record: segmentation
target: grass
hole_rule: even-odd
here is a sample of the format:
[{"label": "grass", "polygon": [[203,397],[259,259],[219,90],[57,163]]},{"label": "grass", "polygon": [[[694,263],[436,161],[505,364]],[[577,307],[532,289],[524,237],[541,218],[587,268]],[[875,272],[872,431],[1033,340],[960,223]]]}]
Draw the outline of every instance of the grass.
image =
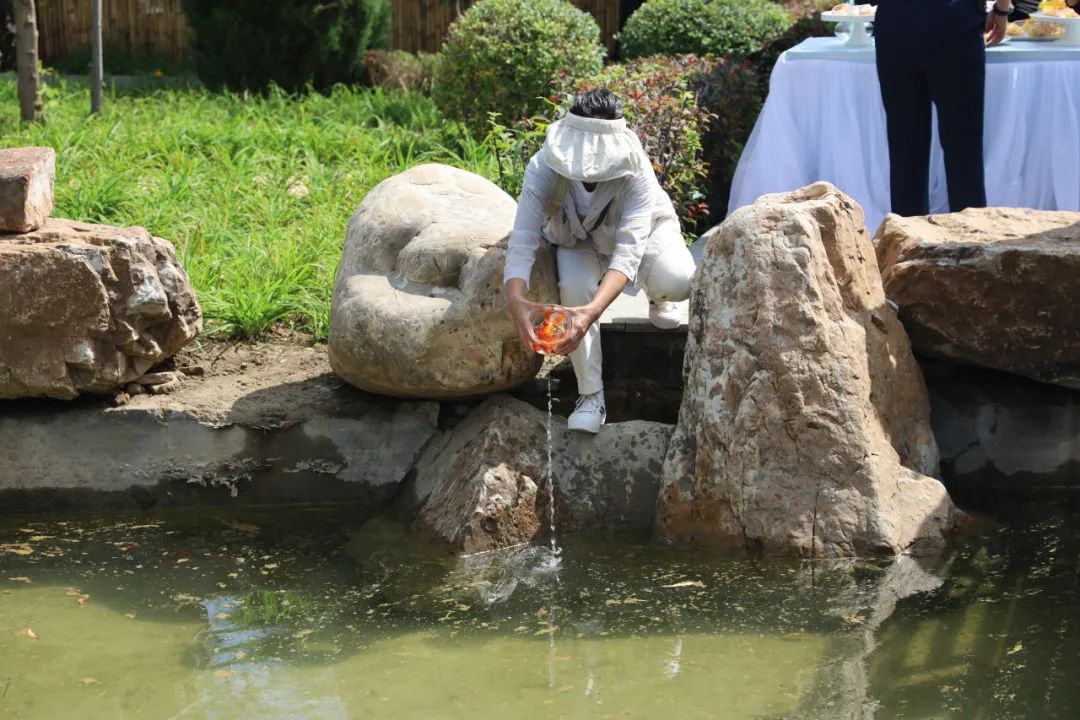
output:
[{"label": "grass", "polygon": [[382,180],[422,161],[443,162],[496,179],[498,166],[488,144],[475,141],[458,125],[445,120],[427,98],[410,92],[340,87],[331,94],[293,97],[279,91],[260,96],[212,93],[204,90],[169,90],[109,95],[101,116],[90,116],[87,86],[61,82],[46,87],[46,125],[20,126],[14,82],[0,80],[0,146],[43,145],[57,149],[56,216],[106,224],[139,225],[174,243],[197,291],[212,334],[250,338],[280,325],[326,337],[331,293],[348,219],[368,191]]}]

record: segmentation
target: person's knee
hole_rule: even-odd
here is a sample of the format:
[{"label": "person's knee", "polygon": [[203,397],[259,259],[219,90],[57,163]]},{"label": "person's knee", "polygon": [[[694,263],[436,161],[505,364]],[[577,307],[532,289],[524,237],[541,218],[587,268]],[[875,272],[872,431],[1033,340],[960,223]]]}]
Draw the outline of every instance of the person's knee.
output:
[{"label": "person's knee", "polygon": [[679,257],[677,262],[663,262],[665,257],[661,256],[651,271],[647,285],[647,293],[650,299],[655,301],[678,302],[689,299],[691,283],[696,269],[694,262],[687,251],[685,258]]}]

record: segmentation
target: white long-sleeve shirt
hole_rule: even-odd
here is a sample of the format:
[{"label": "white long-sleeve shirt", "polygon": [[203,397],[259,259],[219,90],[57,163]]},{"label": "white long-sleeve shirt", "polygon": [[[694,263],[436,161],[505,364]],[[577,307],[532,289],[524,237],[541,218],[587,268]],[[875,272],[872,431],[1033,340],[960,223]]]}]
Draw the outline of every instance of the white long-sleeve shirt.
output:
[{"label": "white long-sleeve shirt", "polygon": [[672,224],[674,232],[679,233],[678,219],[670,199],[659,183],[648,159],[643,159],[641,171],[634,175],[596,184],[589,208],[578,208],[572,180],[564,183],[566,189],[561,208],[556,207],[554,217],[547,216],[561,177],[546,165],[541,154],[537,152],[528,164],[513,229],[510,236],[503,282],[519,277],[528,285],[536,252],[542,239],[557,245],[572,246],[581,241],[592,241],[601,255],[611,257],[607,268],[623,273],[634,287],[642,287],[658,248],[651,240],[662,225]]}]

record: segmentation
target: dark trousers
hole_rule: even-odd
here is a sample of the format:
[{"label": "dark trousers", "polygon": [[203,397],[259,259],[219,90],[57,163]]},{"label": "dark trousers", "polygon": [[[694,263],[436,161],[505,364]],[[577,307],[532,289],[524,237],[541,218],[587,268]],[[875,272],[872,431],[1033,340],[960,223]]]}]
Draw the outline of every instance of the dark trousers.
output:
[{"label": "dark trousers", "polygon": [[969,30],[944,37],[920,38],[918,29],[910,26],[893,36],[886,29],[877,31],[877,69],[886,116],[889,151],[892,212],[906,216],[929,214],[929,167],[931,144],[932,106],[937,108],[939,137],[944,154],[950,211],[958,211],[970,207],[986,207],[983,153],[983,136],[985,81],[985,48],[980,30]]}]

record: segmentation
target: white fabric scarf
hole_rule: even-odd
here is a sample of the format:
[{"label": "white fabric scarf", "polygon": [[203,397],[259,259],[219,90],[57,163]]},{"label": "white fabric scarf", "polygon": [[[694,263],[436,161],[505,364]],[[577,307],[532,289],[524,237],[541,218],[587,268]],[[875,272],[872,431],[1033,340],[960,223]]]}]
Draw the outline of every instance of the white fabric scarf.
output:
[{"label": "white fabric scarf", "polygon": [[634,132],[628,128],[625,119],[610,120],[584,117],[568,114],[548,127],[543,150],[543,159],[549,168],[563,177],[583,182],[594,183],[604,182],[636,174],[641,169],[644,153],[639,140]]}]

